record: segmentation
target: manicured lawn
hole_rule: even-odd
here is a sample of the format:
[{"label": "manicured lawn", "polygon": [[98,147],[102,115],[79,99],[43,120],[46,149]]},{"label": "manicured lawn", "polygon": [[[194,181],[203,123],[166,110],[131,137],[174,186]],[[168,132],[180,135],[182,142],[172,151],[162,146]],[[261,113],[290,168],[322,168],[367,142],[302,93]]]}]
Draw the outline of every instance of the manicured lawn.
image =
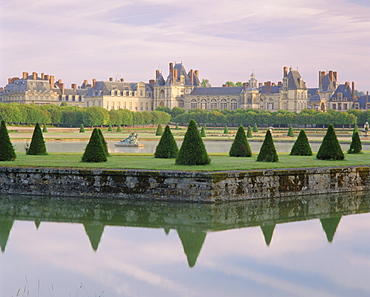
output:
[{"label": "manicured lawn", "polygon": [[370,152],[365,152],[364,154],[352,155],[345,154],[345,160],[341,161],[326,161],[318,160],[313,156],[291,156],[287,154],[279,154],[279,162],[273,163],[255,161],[258,155],[254,154],[251,158],[243,158],[229,157],[226,153],[214,154],[210,154],[211,160],[211,165],[197,166],[184,166],[175,165],[175,159],[160,159],[154,158],[152,154],[116,154],[108,158],[108,161],[103,163],[84,163],[80,162],[82,154],[68,154],[54,153],[44,156],[33,156],[22,154],[18,154],[15,161],[0,162],[0,166],[45,167],[85,168],[125,169],[141,169],[164,170],[206,171],[241,170],[290,168],[311,167],[353,166],[366,165],[370,165]]}]

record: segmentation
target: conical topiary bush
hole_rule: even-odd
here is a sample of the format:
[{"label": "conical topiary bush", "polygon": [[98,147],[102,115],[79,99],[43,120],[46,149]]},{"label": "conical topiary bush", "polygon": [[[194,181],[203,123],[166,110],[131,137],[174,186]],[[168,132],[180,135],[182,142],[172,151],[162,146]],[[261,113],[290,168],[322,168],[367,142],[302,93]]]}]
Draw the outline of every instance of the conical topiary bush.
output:
[{"label": "conical topiary bush", "polygon": [[287,135],[289,137],[294,137],[294,132],[292,127],[290,125]]},{"label": "conical topiary bush", "polygon": [[247,132],[247,136],[245,137],[249,138],[252,138],[253,137],[252,130],[251,126],[248,126]]},{"label": "conical topiary bush", "polygon": [[118,125],[117,128],[116,132],[122,132],[121,125]]},{"label": "conical topiary bush", "polygon": [[47,155],[46,147],[42,132],[39,124],[37,122],[35,127],[32,138],[29,148],[27,148],[26,153],[28,155]]},{"label": "conical topiary bush", "polygon": [[251,157],[252,155],[251,149],[247,140],[244,128],[241,124],[238,129],[233,143],[231,147],[229,152],[229,156],[234,157]]},{"label": "conical topiary bush", "polygon": [[274,143],[272,138],[271,131],[268,129],[266,133],[264,141],[260,149],[259,156],[258,154],[257,161],[272,162],[276,162],[278,161],[278,157]]},{"label": "conical topiary bush", "polygon": [[229,134],[229,130],[227,124],[224,129],[223,135],[224,134]]},{"label": "conical topiary bush", "polygon": [[81,122],[79,133],[85,133],[84,123],[83,125]]},{"label": "conical topiary bush", "polygon": [[16,154],[13,146],[10,140],[10,138],[4,121],[1,121],[0,128],[0,161],[12,161],[16,159]]},{"label": "conical topiary bush", "polygon": [[108,132],[112,132],[113,131],[112,126],[110,123],[108,126]]},{"label": "conical topiary bush", "polygon": [[204,127],[202,127],[201,130],[201,137],[206,137],[206,132]]},{"label": "conical topiary bush", "polygon": [[45,133],[49,132],[48,131],[46,124],[43,124],[43,132]]},{"label": "conical topiary bush", "polygon": [[177,124],[176,122],[175,130],[179,130],[178,122]]},{"label": "conical topiary bush", "polygon": [[176,159],[176,164],[181,165],[205,165],[210,163],[211,161],[208,155],[202,139],[198,131],[196,122],[194,120],[190,120],[187,131],[186,133],[178,155]]},{"label": "conical topiary bush", "polygon": [[255,123],[253,128],[253,132],[258,132],[258,127],[256,123]]},{"label": "conical topiary bush", "polygon": [[293,146],[291,150],[290,155],[310,156],[312,155],[312,151],[306,135],[305,130],[302,129],[300,132],[298,137]]},{"label": "conical topiary bush", "polygon": [[342,160],[344,159],[344,155],[335,133],[334,127],[331,123],[328,128],[327,132],[323,140],[316,157],[317,159],[326,160]]},{"label": "conical topiary bush", "polygon": [[163,133],[163,128],[161,124],[158,124],[156,132],[156,136],[161,136]]},{"label": "conical topiary bush", "polygon": [[106,162],[107,160],[105,149],[101,140],[101,138],[98,131],[100,129],[95,128],[92,133],[89,142],[86,147],[81,161],[84,162]]},{"label": "conical topiary bush", "polygon": [[352,138],[357,131],[358,134],[359,130],[358,132],[358,126],[359,125],[355,124],[352,136]]},{"label": "conical topiary bush", "polygon": [[156,148],[156,150],[154,156],[156,158],[176,158],[178,154],[178,147],[169,126],[167,124],[164,130],[164,132]]},{"label": "conical topiary bush", "polygon": [[106,142],[101,130],[99,129],[97,129],[102,143],[107,157],[110,157],[111,156],[108,151],[108,146],[107,142]]},{"label": "conical topiary bush", "polygon": [[350,149],[348,150],[348,154],[357,154],[361,153],[362,149],[362,144],[360,139],[359,134],[358,132],[355,132],[352,138],[351,144],[350,145]]}]

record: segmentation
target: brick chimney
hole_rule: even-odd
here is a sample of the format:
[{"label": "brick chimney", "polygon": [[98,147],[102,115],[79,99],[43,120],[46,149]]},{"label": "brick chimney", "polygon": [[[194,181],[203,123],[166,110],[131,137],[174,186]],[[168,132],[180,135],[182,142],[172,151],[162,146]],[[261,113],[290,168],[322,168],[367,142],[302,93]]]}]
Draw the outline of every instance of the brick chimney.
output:
[{"label": "brick chimney", "polygon": [[65,91],[64,87],[64,83],[59,83],[58,85],[60,89],[62,94],[64,95]]},{"label": "brick chimney", "polygon": [[38,73],[34,72],[32,74],[32,79],[35,80],[37,79],[37,74]]},{"label": "brick chimney", "polygon": [[173,74],[172,73],[172,72],[174,64],[172,62],[170,63],[169,64],[169,73]]},{"label": "brick chimney", "polygon": [[352,100],[355,100],[355,82],[352,82],[352,95],[351,93],[352,97]]},{"label": "brick chimney", "polygon": [[266,87],[266,91],[267,93],[271,93],[271,81],[268,81],[265,83]]},{"label": "brick chimney", "polygon": [[369,102],[369,93],[367,90],[366,95],[366,102]]},{"label": "brick chimney", "polygon": [[194,73],[193,69],[190,69],[189,75],[190,79],[191,86],[192,85],[194,85]]},{"label": "brick chimney", "polygon": [[284,67],[283,68],[283,76],[284,78],[287,77],[288,69],[286,66]]},{"label": "brick chimney", "polygon": [[278,86],[282,86],[282,82],[280,80],[278,83]]},{"label": "brick chimney", "polygon": [[111,83],[113,81],[113,77],[110,77],[109,80]]},{"label": "brick chimney", "polygon": [[222,84],[222,87],[227,87],[227,85],[226,84]]},{"label": "brick chimney", "polygon": [[92,82],[92,87],[95,88],[96,86],[96,79],[93,79]]},{"label": "brick chimney", "polygon": [[52,75],[50,75],[49,81],[52,89],[53,88],[55,87],[55,77]]},{"label": "brick chimney", "polygon": [[348,89],[350,85],[350,83],[349,82],[345,82],[345,89]]},{"label": "brick chimney", "polygon": [[27,79],[28,75],[28,72],[23,72],[22,75],[22,79]]},{"label": "brick chimney", "polygon": [[331,69],[329,72],[329,79],[331,83],[333,80],[333,72]]},{"label": "brick chimney", "polygon": [[157,79],[160,73],[160,70],[156,70],[155,79]]},{"label": "brick chimney", "polygon": [[43,73],[41,73],[41,79],[44,80],[45,78],[45,74]]},{"label": "brick chimney", "polygon": [[8,84],[11,84],[12,82],[12,78],[8,78]]},{"label": "brick chimney", "polygon": [[199,70],[196,70],[194,71],[195,75],[198,79],[199,81]]},{"label": "brick chimney", "polygon": [[333,77],[334,81],[338,81],[338,75],[336,71],[333,72]]},{"label": "brick chimney", "polygon": [[75,92],[77,88],[77,84],[73,83],[72,85],[71,83],[71,87]]},{"label": "brick chimney", "polygon": [[124,78],[120,78],[120,81],[123,82],[124,82]]},{"label": "brick chimney", "polygon": [[154,89],[155,81],[154,79],[151,79],[150,78],[149,83]]},{"label": "brick chimney", "polygon": [[173,82],[176,82],[178,78],[178,69],[173,69]]}]

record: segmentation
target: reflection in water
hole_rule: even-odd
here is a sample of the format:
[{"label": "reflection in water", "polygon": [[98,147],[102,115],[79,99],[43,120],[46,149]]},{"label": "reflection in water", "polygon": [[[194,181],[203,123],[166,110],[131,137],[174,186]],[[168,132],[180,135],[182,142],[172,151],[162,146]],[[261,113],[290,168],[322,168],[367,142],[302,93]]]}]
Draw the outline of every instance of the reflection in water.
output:
[{"label": "reflection in water", "polygon": [[333,217],[329,218],[324,218],[320,219],[321,224],[324,231],[325,231],[328,242],[332,242],[336,231],[338,226],[341,219],[341,217]]}]

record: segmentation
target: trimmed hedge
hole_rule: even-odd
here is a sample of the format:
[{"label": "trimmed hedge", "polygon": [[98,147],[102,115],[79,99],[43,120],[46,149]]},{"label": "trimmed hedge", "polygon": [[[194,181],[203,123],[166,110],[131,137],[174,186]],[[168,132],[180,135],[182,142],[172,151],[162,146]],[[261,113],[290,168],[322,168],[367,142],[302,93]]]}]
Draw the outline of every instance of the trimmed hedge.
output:
[{"label": "trimmed hedge", "polygon": [[330,124],[327,131],[326,135],[325,135],[322,143],[317,154],[316,158],[322,160],[343,160],[344,156],[343,152],[339,143],[335,132],[334,127],[332,124]]},{"label": "trimmed hedge", "polygon": [[42,132],[39,124],[37,122],[33,133],[33,134],[30,146],[26,150],[26,154],[29,155],[47,155],[46,147]]},{"label": "trimmed hedge", "polygon": [[178,154],[178,147],[169,126],[167,124],[164,130],[164,131],[164,132],[156,148],[154,155],[155,158],[176,158]]},{"label": "trimmed hedge", "polygon": [[223,134],[229,134],[228,126],[226,125],[224,129]]},{"label": "trimmed hedge", "polygon": [[43,124],[43,132],[46,133],[48,132],[46,124]]},{"label": "trimmed hedge", "polygon": [[361,153],[362,149],[362,144],[359,135],[358,131],[353,133],[355,134],[352,137],[352,139],[349,150],[348,149],[348,154],[357,154]]},{"label": "trimmed hedge", "polygon": [[161,136],[163,133],[163,128],[161,124],[158,124],[156,132],[156,136]]},{"label": "trimmed hedge", "polygon": [[290,125],[287,135],[289,137],[294,137],[294,131],[292,127]]},{"label": "trimmed hedge", "polygon": [[229,152],[229,156],[234,157],[250,157],[252,156],[252,152],[246,137],[244,128],[241,124],[238,129],[234,140]]},{"label": "trimmed hedge", "polygon": [[268,129],[266,133],[264,141],[260,149],[260,151],[258,157],[257,156],[257,161],[270,162],[277,162],[278,160],[278,156],[275,148],[270,129]]},{"label": "trimmed hedge", "polygon": [[306,131],[302,129],[300,132],[298,137],[293,146],[291,150],[290,155],[310,156],[313,154],[307,137],[305,132]]},{"label": "trimmed hedge", "polygon": [[83,125],[81,122],[79,133],[85,133],[84,123]]},{"label": "trimmed hedge", "polygon": [[10,140],[10,139],[6,126],[5,121],[1,121],[0,128],[0,161],[12,161],[16,159],[16,154],[13,146]]},{"label": "trimmed hedge", "polygon": [[249,138],[252,138],[253,137],[252,130],[251,126],[248,126],[247,132],[247,136],[245,137]]},{"label": "trimmed hedge", "polygon": [[200,132],[201,136],[202,137],[206,137],[206,132],[204,127],[201,128],[201,134]]},{"label": "trimmed hedge", "polygon": [[255,123],[253,128],[253,132],[258,132],[258,127],[256,123]]},{"label": "trimmed hedge", "polygon": [[95,128],[92,133],[89,142],[86,147],[81,161],[84,162],[106,162],[107,160],[107,156],[100,136],[98,130],[100,129],[96,128]]},{"label": "trimmed hedge", "polygon": [[176,164],[181,165],[203,165],[210,164],[211,160],[208,155],[202,139],[198,131],[196,122],[194,120],[190,120],[187,131],[186,133],[178,155],[176,159]]}]

